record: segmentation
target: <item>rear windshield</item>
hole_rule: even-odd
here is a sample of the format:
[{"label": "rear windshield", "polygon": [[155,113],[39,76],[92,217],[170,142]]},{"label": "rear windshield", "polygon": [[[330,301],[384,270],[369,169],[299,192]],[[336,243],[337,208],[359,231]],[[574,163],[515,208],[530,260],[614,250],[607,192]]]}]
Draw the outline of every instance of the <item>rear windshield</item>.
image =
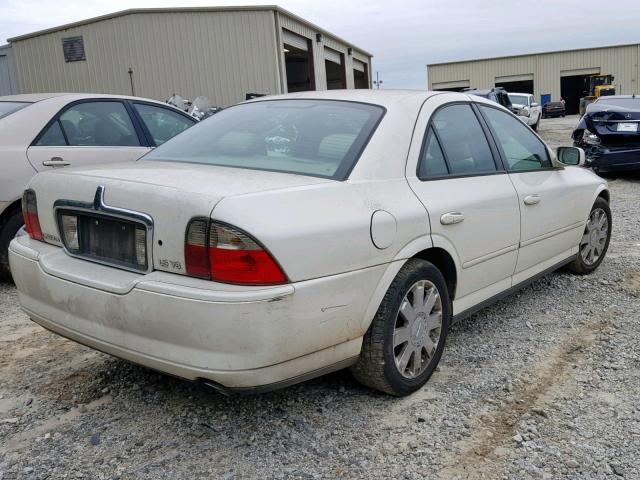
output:
[{"label": "rear windshield", "polygon": [[2,118],[31,104],[29,102],[10,102],[0,101],[0,118]]},{"label": "rear windshield", "polygon": [[622,107],[632,109],[640,109],[640,98],[614,98],[600,97],[597,102],[599,104],[609,105]]},{"label": "rear windshield", "polygon": [[195,163],[284,172],[342,180],[346,178],[385,112],[381,106],[342,101],[322,100],[273,100],[238,105],[224,110],[175,137],[148,154],[142,159]]}]

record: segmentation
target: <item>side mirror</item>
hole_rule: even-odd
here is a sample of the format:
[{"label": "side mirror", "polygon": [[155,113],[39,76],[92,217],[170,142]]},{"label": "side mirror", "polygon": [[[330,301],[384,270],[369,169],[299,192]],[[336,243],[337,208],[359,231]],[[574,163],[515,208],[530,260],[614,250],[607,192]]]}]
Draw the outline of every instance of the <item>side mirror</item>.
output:
[{"label": "side mirror", "polygon": [[565,165],[582,166],[585,164],[586,156],[584,150],[580,148],[576,147],[558,147],[556,155],[558,160]]},{"label": "side mirror", "polygon": [[532,102],[531,105],[532,108],[538,107],[539,105],[538,103],[534,102]]}]

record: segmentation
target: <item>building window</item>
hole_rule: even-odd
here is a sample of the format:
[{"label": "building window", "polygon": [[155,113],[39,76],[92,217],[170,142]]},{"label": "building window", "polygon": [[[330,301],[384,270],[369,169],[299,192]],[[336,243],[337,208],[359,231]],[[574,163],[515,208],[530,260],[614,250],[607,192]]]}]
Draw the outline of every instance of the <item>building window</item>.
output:
[{"label": "building window", "polygon": [[86,59],[83,38],[82,36],[76,36],[74,37],[68,37],[62,39],[62,43],[65,62],[85,61]]}]

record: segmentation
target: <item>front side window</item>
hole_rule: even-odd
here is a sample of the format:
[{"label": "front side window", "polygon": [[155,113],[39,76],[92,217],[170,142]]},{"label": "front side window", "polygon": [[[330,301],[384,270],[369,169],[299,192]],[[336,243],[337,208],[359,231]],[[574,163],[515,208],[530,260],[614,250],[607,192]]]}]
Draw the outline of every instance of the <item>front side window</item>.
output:
[{"label": "front side window", "polygon": [[140,115],[152,138],[156,146],[158,146],[182,132],[194,124],[196,121],[185,116],[166,108],[145,104],[135,103],[134,107]]},{"label": "front side window", "polygon": [[167,142],[142,159],[195,163],[262,170],[278,171],[336,179],[345,179],[385,112],[381,106],[342,101],[318,100],[276,100],[248,103],[229,108],[198,124]]},{"label": "front side window", "polygon": [[443,107],[435,113],[432,121],[432,125],[437,134],[440,141],[440,145],[444,153],[448,169],[448,173],[454,175],[467,175],[491,173],[497,171],[492,153],[483,130],[470,105],[466,104],[457,104]]},{"label": "front side window", "polygon": [[66,136],[69,145],[74,146],[141,146],[134,127],[125,106],[121,102],[109,101],[101,101],[99,102],[87,102],[76,104],[65,111],[59,118],[60,124]]},{"label": "front side window", "polygon": [[546,147],[530,129],[520,121],[507,113],[487,106],[479,106],[494,132],[498,144],[502,151],[507,163],[507,169],[513,171],[534,170],[552,167]]}]

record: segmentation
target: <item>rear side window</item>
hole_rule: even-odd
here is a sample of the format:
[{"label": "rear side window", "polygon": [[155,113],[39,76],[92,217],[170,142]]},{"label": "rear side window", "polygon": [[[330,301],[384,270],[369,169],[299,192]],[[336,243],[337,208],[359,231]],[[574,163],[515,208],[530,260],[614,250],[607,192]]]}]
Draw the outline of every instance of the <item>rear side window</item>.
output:
[{"label": "rear side window", "polygon": [[[456,104],[442,108],[435,113],[432,120],[432,127],[437,135],[446,163],[449,175],[462,175],[485,174],[497,171],[492,153],[483,130],[472,108],[467,104]],[[427,141],[433,143],[432,136],[427,135]],[[425,152],[430,148],[436,148],[426,144]],[[437,159],[431,162],[435,166]]]},{"label": "rear side window", "polygon": [[530,129],[520,121],[507,113],[492,107],[480,106],[481,111],[492,128],[498,144],[501,149],[506,160],[508,170],[512,171],[535,170],[552,167],[546,147]]},{"label": "rear side window", "polygon": [[5,117],[31,104],[30,102],[0,102],[0,118]]},{"label": "rear side window", "polygon": [[384,113],[384,109],[380,106],[343,101],[323,100],[276,100],[247,103],[231,107],[196,125],[167,142],[144,157],[142,161],[155,160],[198,163],[221,166],[286,172],[342,180],[346,177],[357,160]]},{"label": "rear side window", "polygon": [[36,143],[37,146],[66,146],[66,141],[63,134],[59,121],[54,121]]},{"label": "rear side window", "polygon": [[435,135],[432,128],[429,128],[425,144],[421,158],[418,174],[419,178],[444,176],[449,173],[443,152]]},{"label": "rear side window", "polygon": [[141,146],[137,134],[127,111],[122,102],[108,101],[86,102],[74,105],[66,110],[58,118],[70,146]]},{"label": "rear side window", "polygon": [[195,123],[195,119],[191,119],[185,116],[166,108],[145,104],[135,103],[134,107],[141,117],[153,139],[155,145],[158,146],[182,132],[191,126]]}]

